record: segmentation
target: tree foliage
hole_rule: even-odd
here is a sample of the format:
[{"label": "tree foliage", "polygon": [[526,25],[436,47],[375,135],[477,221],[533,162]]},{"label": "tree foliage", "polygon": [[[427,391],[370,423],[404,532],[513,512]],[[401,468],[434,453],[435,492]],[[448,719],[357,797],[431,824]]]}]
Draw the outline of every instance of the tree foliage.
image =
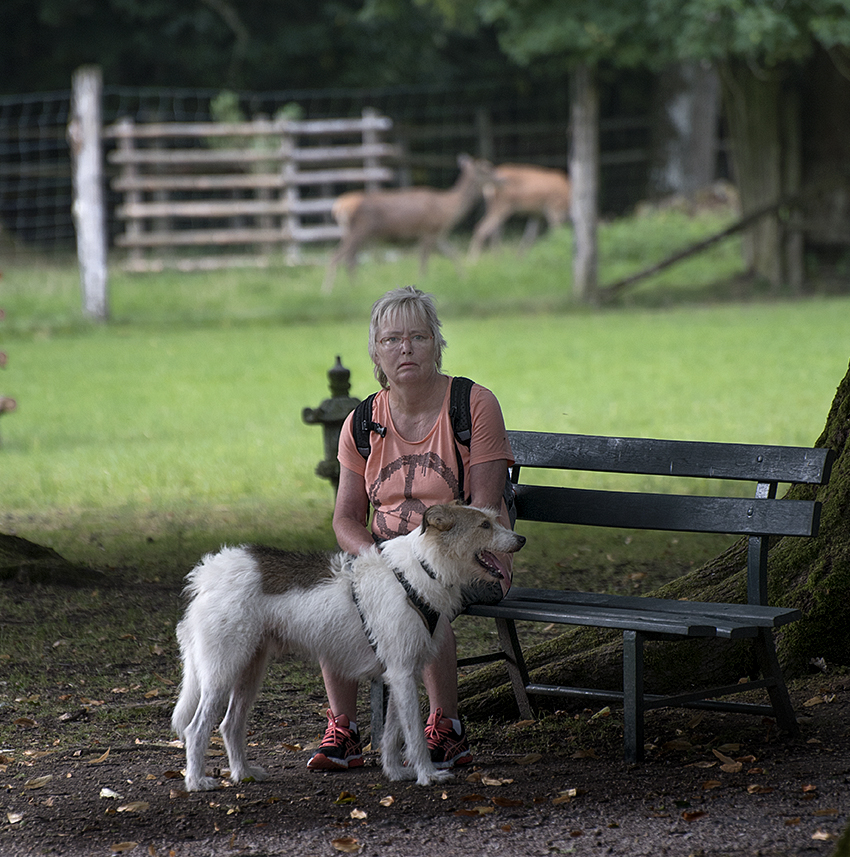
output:
[{"label": "tree foliage", "polygon": [[266,90],[332,87],[359,87],[459,81],[503,75],[509,64],[488,27],[481,27],[472,35],[446,29],[433,11],[409,1],[397,16],[367,14],[362,0],[326,0],[310,4],[297,0],[43,0],[6,0],[0,30],[0,90],[10,93],[69,88],[72,71],[89,62],[102,66],[106,85],[173,86]]}]

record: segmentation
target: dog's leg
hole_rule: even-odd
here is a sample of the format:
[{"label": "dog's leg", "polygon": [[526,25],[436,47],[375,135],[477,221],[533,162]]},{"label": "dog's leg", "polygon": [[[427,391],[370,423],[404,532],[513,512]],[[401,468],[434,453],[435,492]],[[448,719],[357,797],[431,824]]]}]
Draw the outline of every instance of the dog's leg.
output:
[{"label": "dog's leg", "polygon": [[202,689],[200,702],[193,718],[184,731],[183,736],[186,752],[186,766],[185,783],[187,791],[203,791],[218,788],[219,782],[214,778],[205,776],[206,751],[212,731],[223,708],[226,697],[226,688],[216,687]]},{"label": "dog's leg", "polygon": [[382,765],[385,775],[392,781],[411,779],[416,775],[413,769],[404,767],[402,755],[403,745],[403,736],[401,731],[399,718],[395,703],[395,694],[390,692],[388,701],[383,735],[381,741]]},{"label": "dog's leg", "polygon": [[265,674],[269,655],[265,649],[260,649],[242,673],[231,694],[227,712],[219,728],[229,760],[230,768],[230,780],[235,784],[248,780],[262,781],[267,779],[268,775],[262,767],[248,765],[245,743],[247,717],[256,697]]},{"label": "dog's leg", "polygon": [[[386,680],[390,687],[390,704],[393,716],[391,721],[389,711],[387,729],[391,734],[400,730],[403,734],[406,751],[407,765],[403,779],[416,779],[417,784],[425,786],[435,782],[451,779],[453,775],[450,771],[437,769],[431,761],[422,723],[420,717],[416,679],[407,671],[386,674]],[[393,780],[395,769],[388,757],[384,757],[389,765],[389,770],[385,767],[386,775]]]}]

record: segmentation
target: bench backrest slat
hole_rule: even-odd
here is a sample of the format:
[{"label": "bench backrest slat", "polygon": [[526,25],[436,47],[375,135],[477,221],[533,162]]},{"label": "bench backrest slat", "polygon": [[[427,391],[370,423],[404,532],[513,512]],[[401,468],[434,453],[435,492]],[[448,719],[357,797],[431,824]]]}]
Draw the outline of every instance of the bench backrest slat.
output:
[{"label": "bench backrest slat", "polygon": [[769,500],[748,498],[706,497],[675,494],[646,494],[518,484],[516,488],[516,508],[518,518],[526,520],[624,528],[721,533],[736,535],[790,535],[809,536],[816,535],[819,522],[820,504],[814,501]]},{"label": "bench backrest slat", "polygon": [[529,467],[651,475],[729,479],[746,481],[824,484],[828,481],[834,455],[830,449],[745,444],[697,443],[687,441],[622,438],[509,430],[508,435],[517,465]]}]

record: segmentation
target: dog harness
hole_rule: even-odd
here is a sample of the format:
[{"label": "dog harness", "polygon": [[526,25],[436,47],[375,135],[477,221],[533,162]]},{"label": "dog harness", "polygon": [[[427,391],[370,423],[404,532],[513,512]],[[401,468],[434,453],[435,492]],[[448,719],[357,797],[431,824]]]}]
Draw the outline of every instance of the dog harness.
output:
[{"label": "dog harness", "polygon": [[[423,599],[406,578],[400,570],[392,568],[396,578],[405,590],[408,600],[427,628],[432,638],[439,621],[441,614]],[[351,592],[353,601],[357,609],[365,632],[373,651],[377,652],[377,643],[364,613],[357,594],[354,580],[351,580]],[[420,564],[425,571],[432,579],[436,579],[436,575],[427,563],[417,557]],[[352,555],[346,561],[346,567],[350,569],[354,558]]]}]

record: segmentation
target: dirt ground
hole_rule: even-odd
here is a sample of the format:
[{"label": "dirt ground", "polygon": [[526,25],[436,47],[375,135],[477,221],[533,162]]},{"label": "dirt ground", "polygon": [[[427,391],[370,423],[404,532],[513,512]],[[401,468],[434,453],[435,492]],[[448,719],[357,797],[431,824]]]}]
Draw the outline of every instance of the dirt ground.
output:
[{"label": "dirt ground", "polygon": [[[551,711],[531,724],[508,719],[468,723],[476,758],[449,783],[428,787],[387,782],[374,752],[361,770],[332,774],[308,772],[306,762],[323,729],[321,684],[292,676],[286,665],[274,666],[251,720],[250,756],[271,774],[267,783],[227,784],[214,792],[186,794],[181,774],[183,750],[170,741],[169,722],[179,673],[172,644],[147,642],[139,658],[97,666],[46,636],[40,668],[48,679],[28,698],[26,664],[5,663],[9,679],[0,681],[0,855],[53,855],[65,857],[106,857],[114,853],[184,857],[223,855],[328,855],[347,853],[385,857],[419,857],[426,854],[505,855],[768,855],[832,855],[850,811],[850,678],[831,670],[793,683],[792,694],[801,724],[800,737],[779,735],[772,722],[751,716],[677,710],[649,712],[647,762],[630,768],[622,762],[622,718],[619,709]],[[228,763],[214,742],[208,766],[217,775]],[[147,611],[165,627],[173,620],[148,604]],[[97,700],[86,695],[101,671]],[[38,601],[46,612],[57,607],[44,597]]]}]

